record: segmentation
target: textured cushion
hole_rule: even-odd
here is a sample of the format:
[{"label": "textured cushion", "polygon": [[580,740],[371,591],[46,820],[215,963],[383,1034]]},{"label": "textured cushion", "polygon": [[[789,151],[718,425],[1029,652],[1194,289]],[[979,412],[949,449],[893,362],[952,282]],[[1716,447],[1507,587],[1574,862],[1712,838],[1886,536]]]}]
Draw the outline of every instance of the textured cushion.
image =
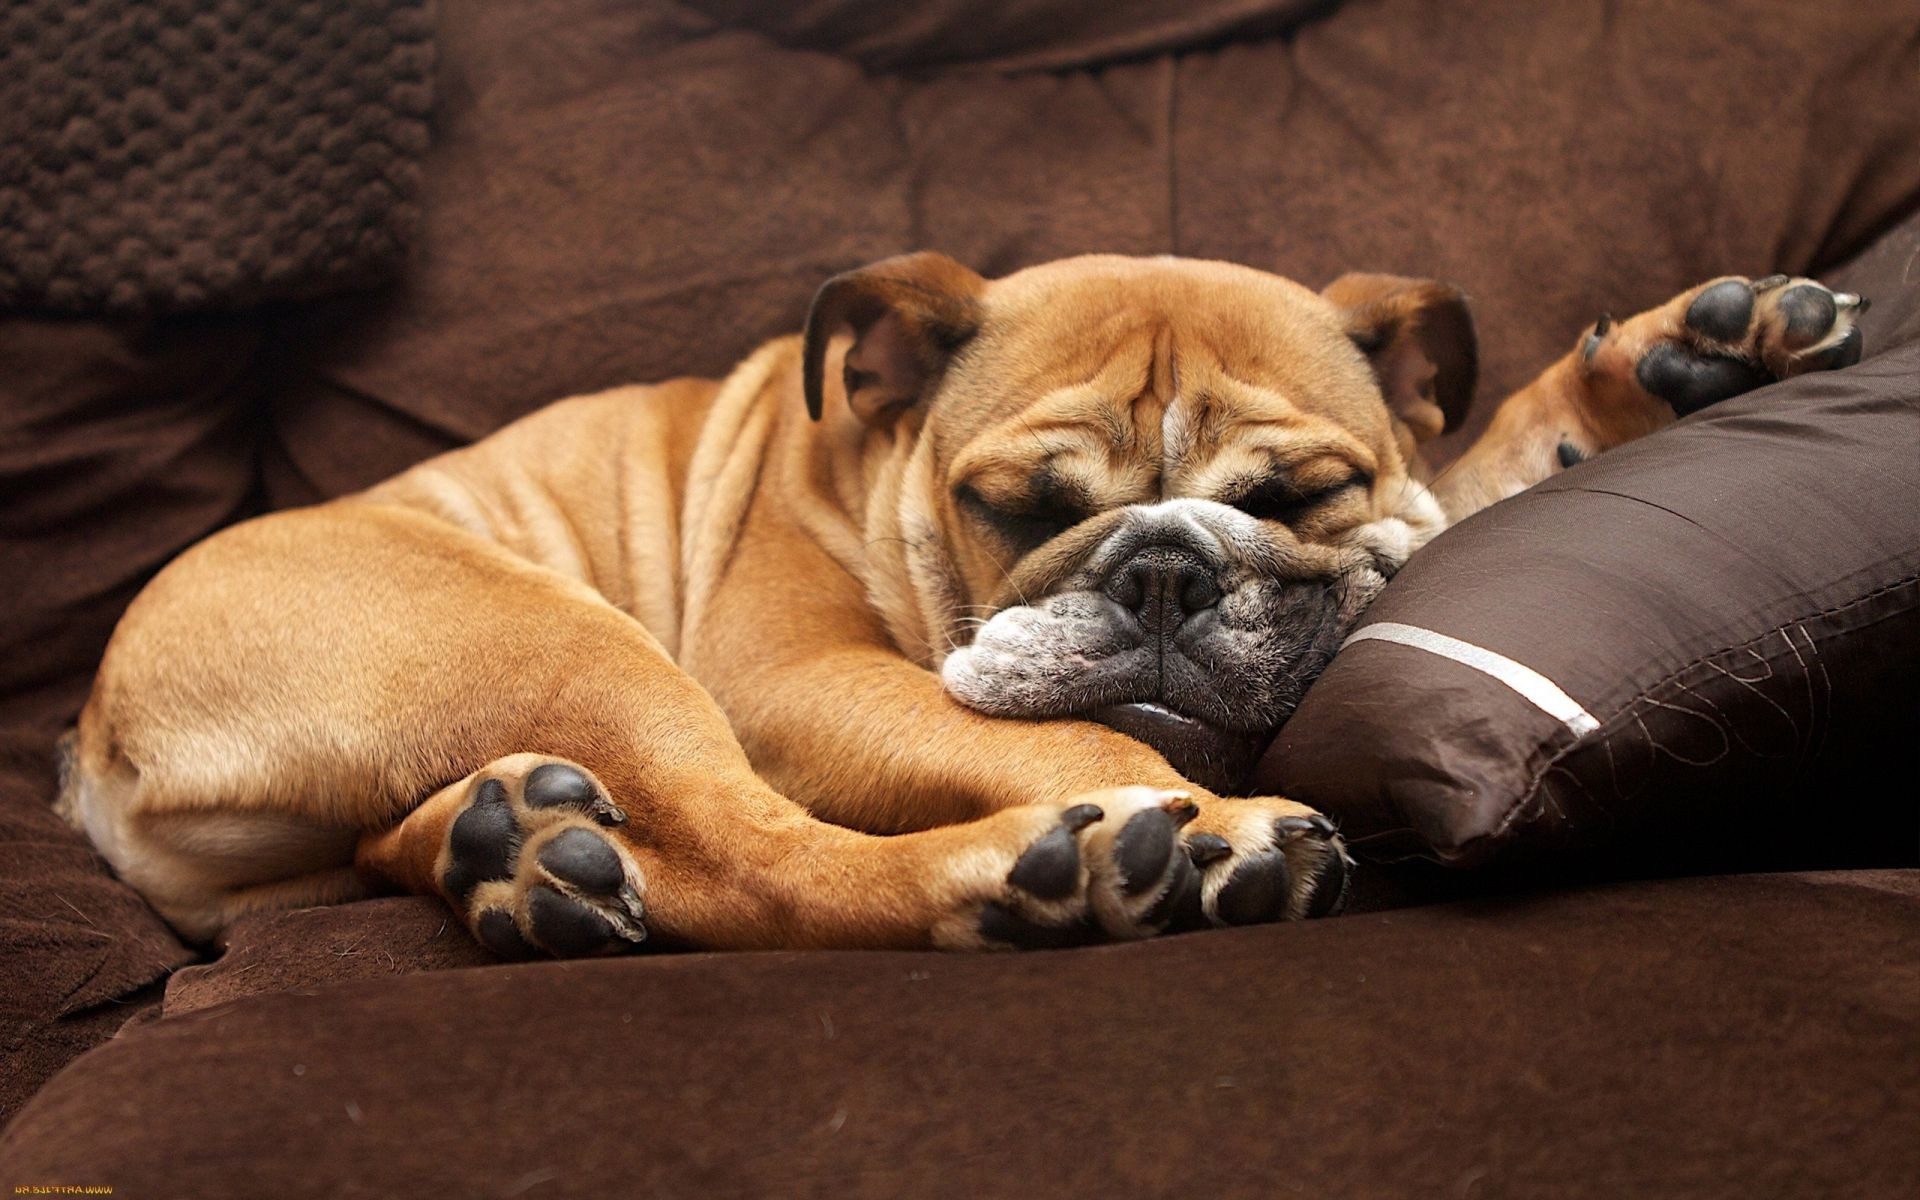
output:
[{"label": "textured cushion", "polygon": [[455,970],[240,999],[134,1027],[63,1072],[0,1134],[0,1184],[101,1184],[131,1197],[644,1196],[1026,1197],[1039,1196],[1910,1196],[1920,1189],[1920,1067],[1911,1051],[1920,1034],[1920,871],[1687,880],[1195,935],[1081,951],[975,956],[899,953],[685,955]]},{"label": "textured cushion", "polygon": [[[1911,784],[1911,748],[1920,736],[1920,450],[1920,281],[1906,278],[1920,239],[1917,219],[1835,280],[1877,300],[1862,324],[1871,357],[1844,372],[1804,376],[1708,410],[1668,430],[1568,471],[1451,529],[1417,555],[1368,612],[1362,627],[1413,626],[1490,651],[1543,676],[1577,707],[1554,713],[1487,670],[1400,640],[1353,640],[1314,686],[1262,765],[1259,786],[1317,804],[1336,816],[1364,853],[1466,864],[1577,859],[1603,852],[1614,871],[1633,861],[1697,869],[1920,860],[1920,803]],[[1816,814],[1806,807],[1810,789],[1825,797]]]},{"label": "textured cushion", "polygon": [[423,0],[219,0],[21,0],[0,9],[0,305],[74,313],[182,311],[293,297],[369,280],[394,265],[414,213],[410,196],[426,141],[432,62],[431,23]]}]

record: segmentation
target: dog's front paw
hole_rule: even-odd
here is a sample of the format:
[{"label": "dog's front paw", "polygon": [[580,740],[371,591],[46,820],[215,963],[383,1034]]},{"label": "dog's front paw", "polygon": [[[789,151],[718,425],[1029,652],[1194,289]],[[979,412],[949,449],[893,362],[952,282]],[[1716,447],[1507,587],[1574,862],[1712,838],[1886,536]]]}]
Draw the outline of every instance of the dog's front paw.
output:
[{"label": "dog's front paw", "polygon": [[534,755],[516,755],[490,765],[471,782],[467,805],[451,823],[435,869],[440,889],[482,944],[506,958],[577,957],[624,951],[644,940],[644,878],[630,857],[603,829],[626,819],[591,774],[574,764]]},{"label": "dog's front paw", "polygon": [[1120,787],[1090,793],[1058,805],[1035,805],[1005,810],[973,826],[953,827],[988,835],[988,844],[976,844],[955,856],[954,868],[961,878],[951,916],[935,926],[934,943],[949,948],[1052,948],[1081,945],[1107,937],[1126,939],[1152,936],[1167,925],[1195,873],[1178,835],[1197,810],[1185,792],[1142,787]]},{"label": "dog's front paw", "polygon": [[1184,845],[1196,872],[1174,907],[1174,929],[1256,924],[1336,915],[1347,903],[1352,862],[1329,819],[1298,803],[1274,798],[1210,801],[1184,833]]},{"label": "dog's front paw", "polygon": [[1616,327],[1604,319],[1583,340],[1583,356],[1592,369],[1630,371],[1632,379],[1647,393],[1667,403],[1680,416],[1797,374],[1848,367],[1861,360],[1863,339],[1855,320],[1869,305],[1860,295],[1833,292],[1815,280],[1776,275],[1757,280],[1733,277],[1716,280],[1681,294],[1669,303]]}]

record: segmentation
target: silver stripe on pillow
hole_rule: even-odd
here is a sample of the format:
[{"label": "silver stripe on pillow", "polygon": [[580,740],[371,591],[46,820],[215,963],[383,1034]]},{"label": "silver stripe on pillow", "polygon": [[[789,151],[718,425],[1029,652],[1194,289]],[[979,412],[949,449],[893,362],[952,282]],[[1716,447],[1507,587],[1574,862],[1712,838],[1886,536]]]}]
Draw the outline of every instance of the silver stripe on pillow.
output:
[{"label": "silver stripe on pillow", "polygon": [[1381,622],[1359,629],[1343,643],[1342,650],[1360,641],[1375,640],[1411,646],[1452,660],[1479,671],[1499,681],[1566,726],[1575,737],[1582,736],[1599,728],[1599,722],[1583,707],[1549,679],[1523,664],[1477,645],[1424,628],[1392,622]]}]

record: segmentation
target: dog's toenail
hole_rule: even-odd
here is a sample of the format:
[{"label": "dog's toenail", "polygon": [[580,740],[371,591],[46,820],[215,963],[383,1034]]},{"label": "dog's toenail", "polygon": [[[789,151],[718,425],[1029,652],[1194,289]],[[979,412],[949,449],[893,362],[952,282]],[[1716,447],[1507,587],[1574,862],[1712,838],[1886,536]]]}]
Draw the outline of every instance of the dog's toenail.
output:
[{"label": "dog's toenail", "polygon": [[1080,804],[1067,809],[1061,816],[1062,823],[1071,830],[1076,832],[1104,819],[1104,811],[1099,806],[1091,804]]},{"label": "dog's toenail", "polygon": [[1687,326],[1703,336],[1722,342],[1742,341],[1750,324],[1755,293],[1750,285],[1740,280],[1728,280],[1708,288],[1697,296],[1688,308],[1685,318]]},{"label": "dog's toenail", "polygon": [[1583,341],[1583,358],[1590,363],[1604,342],[1612,327],[1613,319],[1610,314],[1603,314]]},{"label": "dog's toenail", "polygon": [[1195,867],[1203,867],[1227,857],[1231,854],[1231,845],[1224,837],[1210,833],[1196,833],[1186,838],[1186,847],[1189,859]]},{"label": "dog's toenail", "polygon": [[1234,873],[1216,896],[1216,913],[1224,923],[1232,925],[1258,924],[1277,920],[1284,915],[1291,888],[1291,873],[1283,854],[1277,850],[1269,850],[1249,857]]},{"label": "dog's toenail", "polygon": [[601,837],[585,829],[573,828],[559,833],[540,850],[538,857],[539,864],[556,877],[581,889],[596,894],[612,894],[625,882],[624,868],[617,851]]},{"label": "dog's toenail", "polygon": [[1062,899],[1073,894],[1078,885],[1081,865],[1075,828],[1062,823],[1038,839],[1021,855],[1007,877],[1008,883],[1042,899]]},{"label": "dog's toenail", "polygon": [[1337,830],[1331,819],[1322,814],[1313,814],[1309,820],[1316,832],[1326,837],[1334,836]]}]

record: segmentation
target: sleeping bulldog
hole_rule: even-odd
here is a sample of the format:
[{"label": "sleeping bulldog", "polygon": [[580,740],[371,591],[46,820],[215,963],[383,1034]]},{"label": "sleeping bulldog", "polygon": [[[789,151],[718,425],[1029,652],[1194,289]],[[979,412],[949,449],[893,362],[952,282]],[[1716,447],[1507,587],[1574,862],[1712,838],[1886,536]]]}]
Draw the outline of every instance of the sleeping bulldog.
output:
[{"label": "sleeping bulldog", "polygon": [[1859,299],[1802,279],[1718,279],[1628,321],[1600,321],[1533,383],[1504,402],[1468,454],[1436,476],[1420,447],[1463,417],[1475,384],[1477,346],[1465,298],[1435,281],[1351,274],[1319,292],[1244,266],[1166,258],[1081,257],[989,281],[942,255],[920,252],[834,277],[818,291],[803,335],[767,343],[721,381],[686,379],[566,400],[359,495],[234,526],[182,555],[137,598],[118,627],[67,752],[62,810],[183,935],[205,941],[249,909],[322,904],[395,888],[441,897],[481,942],[505,957],[597,955],[654,940],[705,947],[1029,947],[1325,915],[1341,907],[1351,866],[1332,823],[1286,798],[1226,795],[1388,578],[1448,523],[1692,410],[1780,378],[1857,360]]}]

